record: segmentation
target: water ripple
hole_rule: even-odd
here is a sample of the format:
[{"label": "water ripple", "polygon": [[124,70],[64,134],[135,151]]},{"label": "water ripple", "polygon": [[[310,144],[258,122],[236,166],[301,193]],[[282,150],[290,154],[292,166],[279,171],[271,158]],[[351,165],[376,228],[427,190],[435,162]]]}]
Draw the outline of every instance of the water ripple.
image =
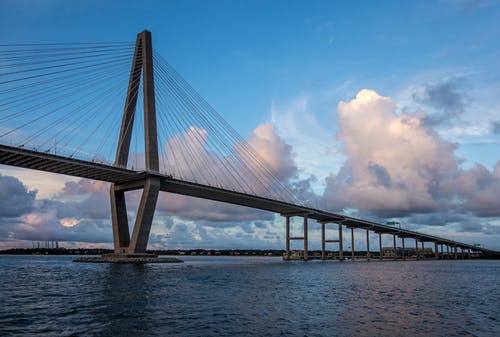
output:
[{"label": "water ripple", "polygon": [[246,336],[250,335],[267,336],[500,336],[500,293],[498,281],[500,277],[500,261],[426,261],[353,263],[319,262],[286,262],[273,258],[187,257],[183,265],[116,265],[71,263],[71,257],[49,256],[0,256],[2,271],[0,275],[0,336]]}]

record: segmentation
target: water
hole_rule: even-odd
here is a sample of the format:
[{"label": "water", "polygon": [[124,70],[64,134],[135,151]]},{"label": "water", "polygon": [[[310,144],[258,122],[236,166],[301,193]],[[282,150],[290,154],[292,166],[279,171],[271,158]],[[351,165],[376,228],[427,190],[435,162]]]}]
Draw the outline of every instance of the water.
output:
[{"label": "water", "polygon": [[0,256],[0,336],[7,336],[480,336],[500,336],[500,261],[475,261],[461,260],[390,262],[330,262],[312,261],[305,263],[298,261],[285,262],[278,258],[213,257],[183,257],[185,264],[126,265],[73,263],[71,256]]}]

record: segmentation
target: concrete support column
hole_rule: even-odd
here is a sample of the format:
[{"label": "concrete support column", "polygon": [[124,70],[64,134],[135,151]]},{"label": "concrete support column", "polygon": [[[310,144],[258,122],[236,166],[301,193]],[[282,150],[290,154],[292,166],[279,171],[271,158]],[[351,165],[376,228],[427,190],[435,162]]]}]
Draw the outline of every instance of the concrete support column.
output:
[{"label": "concrete support column", "polygon": [[367,260],[370,260],[370,254],[369,237],[369,229],[366,229],[366,244],[367,252],[366,256]]},{"label": "concrete support column", "polygon": [[351,228],[351,255],[353,262],[355,257],[354,240],[354,228]]},{"label": "concrete support column", "polygon": [[446,245],[447,251],[447,258],[450,259],[450,250],[449,247],[450,249],[449,245]]},{"label": "concrete support column", "polygon": [[289,216],[285,216],[286,228],[286,248],[285,255],[286,259],[289,259],[290,257],[290,218]]},{"label": "concrete support column", "polygon": [[325,223],[323,222],[321,223],[322,233],[322,260],[325,260],[326,256],[326,246],[325,227]]},{"label": "concrete support column", "polygon": [[471,259],[471,251],[469,247],[468,250],[468,259]]},{"label": "concrete support column", "polygon": [[416,258],[418,261],[419,257],[419,253],[418,244],[418,239],[415,239],[415,250]]},{"label": "concrete support column", "polygon": [[147,178],[137,213],[133,231],[129,247],[129,254],[142,254],[146,252],[146,250],[155,209],[160,189],[160,178],[152,176]]},{"label": "concrete support column", "polygon": [[402,242],[402,258],[403,260],[407,259],[405,257],[405,238],[403,237],[401,238]]},{"label": "concrete support column", "polygon": [[304,215],[303,221],[304,220],[303,224],[304,228],[304,260],[308,260],[308,215]]},{"label": "concrete support column", "polygon": [[111,212],[112,220],[112,224],[114,244],[114,252],[117,254],[121,253],[124,254],[128,252],[130,242],[130,238],[126,206],[125,193],[122,191],[115,191],[115,184],[111,184],[110,191]]},{"label": "concrete support column", "polygon": [[425,252],[424,241],[421,241],[421,252],[422,250],[421,256],[422,254],[422,259],[425,259]]},{"label": "concrete support column", "polygon": [[382,255],[382,242],[381,233],[378,233],[379,239],[379,260],[382,260],[383,256]]},{"label": "concrete support column", "polygon": [[454,246],[454,259],[457,259],[458,257],[458,250],[457,246]]},{"label": "concrete support column", "polygon": [[434,247],[435,255],[435,259],[439,259],[438,244],[439,243],[435,242],[435,249]]},{"label": "concrete support column", "polygon": [[338,233],[339,247],[339,259],[342,260],[343,260],[343,227],[342,223],[339,223],[338,225],[339,235]]},{"label": "concrete support column", "polygon": [[393,234],[393,240],[394,256],[395,261],[398,257],[397,249],[396,238],[396,234]]}]

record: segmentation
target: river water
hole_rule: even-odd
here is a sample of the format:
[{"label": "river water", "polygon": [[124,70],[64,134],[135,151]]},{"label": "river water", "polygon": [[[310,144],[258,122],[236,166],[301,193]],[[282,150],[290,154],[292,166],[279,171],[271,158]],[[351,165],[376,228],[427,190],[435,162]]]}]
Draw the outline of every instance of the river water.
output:
[{"label": "river water", "polygon": [[110,264],[72,263],[72,256],[16,256],[0,255],[0,336],[496,336],[500,336],[500,261],[469,260],[356,262],[283,261],[279,258],[265,257],[183,257],[185,264],[122,265]]}]

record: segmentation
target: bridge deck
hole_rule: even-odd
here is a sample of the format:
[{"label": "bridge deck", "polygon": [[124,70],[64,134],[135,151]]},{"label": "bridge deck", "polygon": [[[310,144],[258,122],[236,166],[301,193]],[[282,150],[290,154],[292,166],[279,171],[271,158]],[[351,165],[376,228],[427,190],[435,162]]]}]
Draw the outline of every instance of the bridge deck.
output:
[{"label": "bridge deck", "polygon": [[[307,214],[309,218],[322,222],[340,222],[348,228],[359,228],[368,229],[377,233],[395,234],[401,237],[417,239],[426,242],[432,242],[485,252],[491,251],[483,248],[430,235],[359,219],[307,207],[228,190],[175,179],[169,176],[156,174],[161,178],[161,191],[191,196],[274,212],[284,215],[293,215],[302,216]],[[65,157],[55,154],[39,152],[31,150],[4,145],[0,145],[0,164],[61,174],[119,184],[132,186],[128,189],[142,188],[140,184],[134,185],[134,182],[144,180],[148,173],[141,171],[136,171],[100,163]]]}]

